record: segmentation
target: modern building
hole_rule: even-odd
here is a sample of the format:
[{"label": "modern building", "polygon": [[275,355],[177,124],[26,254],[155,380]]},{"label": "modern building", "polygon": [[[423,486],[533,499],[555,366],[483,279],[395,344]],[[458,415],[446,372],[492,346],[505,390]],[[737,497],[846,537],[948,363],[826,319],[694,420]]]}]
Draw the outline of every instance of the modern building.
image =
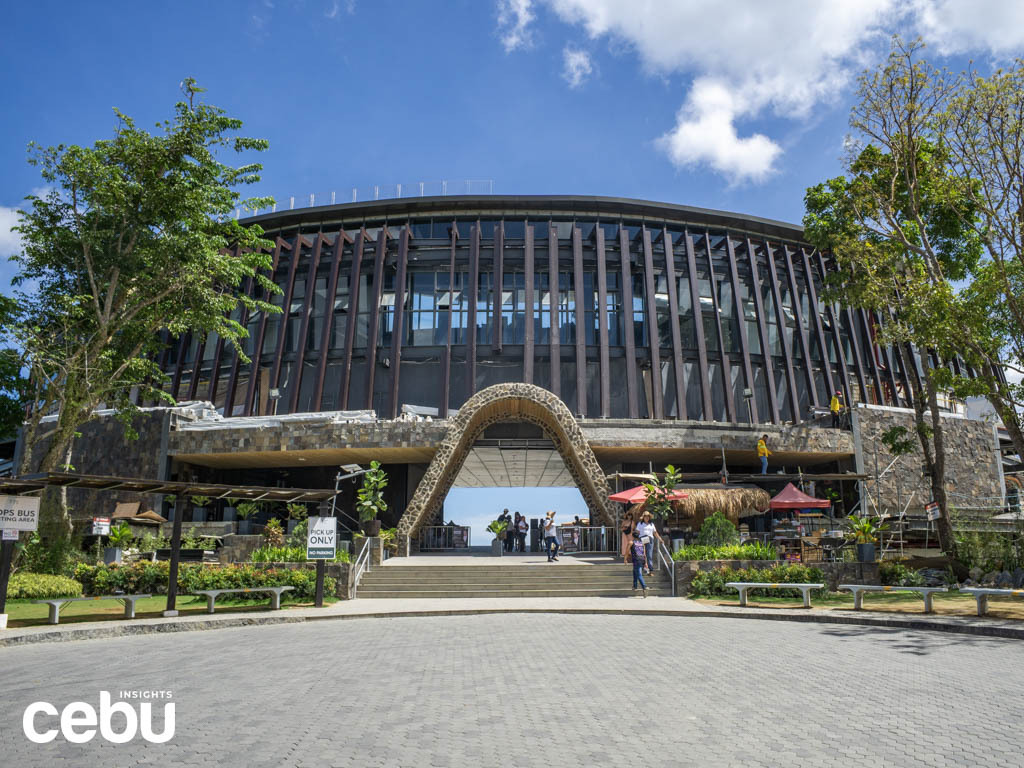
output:
[{"label": "modern building", "polygon": [[[201,409],[143,411],[151,438],[126,451],[121,473],[311,487],[330,486],[338,464],[379,459],[392,472],[392,521],[413,537],[424,522],[436,519],[449,485],[578,485],[593,513],[608,514],[606,475],[679,464],[691,473],[753,472],[757,436],[769,433],[774,469],[832,474],[870,473],[883,427],[908,422],[912,379],[922,375],[920,354],[881,343],[876,330],[889,318],[825,301],[830,260],[805,242],[799,226],[749,216],[661,203],[604,197],[491,195],[397,199],[274,212],[249,218],[273,243],[273,279],[282,292],[268,296],[251,281],[245,286],[283,311],[235,316],[248,330],[245,362],[217,337],[170,340],[159,363],[178,402],[207,402]],[[965,418],[962,403],[942,402],[962,439],[952,473],[958,488],[991,496],[1003,493],[993,426]],[[824,413],[837,390],[851,408],[853,429],[832,430]],[[852,482],[842,491],[853,505],[859,489]],[[919,470],[902,488],[923,485]],[[939,361],[931,363],[963,369],[959,360]]]}]

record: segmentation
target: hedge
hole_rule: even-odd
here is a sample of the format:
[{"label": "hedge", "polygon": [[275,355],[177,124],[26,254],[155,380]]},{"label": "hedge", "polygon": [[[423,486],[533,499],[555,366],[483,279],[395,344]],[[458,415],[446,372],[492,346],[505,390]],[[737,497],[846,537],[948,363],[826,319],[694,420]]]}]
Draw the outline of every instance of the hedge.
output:
[{"label": "hedge", "polygon": [[[178,588],[184,594],[205,589],[224,589],[290,585],[296,588],[284,597],[310,599],[315,596],[315,570],[264,569],[249,565],[212,566],[195,563],[179,563]],[[110,594],[117,591],[133,594],[145,593],[156,594],[166,593],[169,574],[169,563],[165,561],[153,562],[140,562],[96,566],[79,565],[74,574],[81,583],[86,595]],[[325,593],[332,594],[335,588],[335,579],[325,577]],[[264,594],[255,594],[252,599],[266,599]]]},{"label": "hedge", "polygon": [[83,593],[83,586],[79,581],[63,576],[26,572],[17,572],[10,577],[7,590],[7,599],[51,599],[63,597],[80,597]]},{"label": "hedge", "polygon": [[778,560],[778,553],[774,545],[766,544],[759,542],[750,542],[742,544],[717,546],[700,545],[696,544],[681,547],[673,553],[672,558],[676,561],[707,560]]},{"label": "hedge", "polygon": [[[825,583],[824,573],[820,568],[797,564],[780,564],[771,568],[759,569],[739,569],[725,568],[698,572],[690,583],[689,593],[693,596],[703,597],[720,596],[735,596],[739,593],[735,590],[724,585],[729,582],[757,582],[778,584],[789,583]],[[747,594],[751,596],[763,596],[767,595],[801,597],[800,590],[772,589],[750,589]],[[812,595],[819,596],[825,594],[825,589],[812,590]]]}]

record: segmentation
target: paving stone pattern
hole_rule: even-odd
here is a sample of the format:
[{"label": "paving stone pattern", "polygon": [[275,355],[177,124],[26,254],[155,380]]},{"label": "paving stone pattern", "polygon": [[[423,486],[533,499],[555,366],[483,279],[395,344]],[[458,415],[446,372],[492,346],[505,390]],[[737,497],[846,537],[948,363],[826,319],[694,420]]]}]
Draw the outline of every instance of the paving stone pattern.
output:
[{"label": "paving stone pattern", "polygon": [[[4,649],[0,708],[0,754],[4,765],[23,767],[60,765],[377,766],[736,766],[1021,766],[1022,735],[1016,726],[1024,715],[1024,645],[1018,641],[877,628],[758,622],[718,618],[510,615],[377,619],[229,629],[186,635],[157,635]],[[98,702],[99,690],[171,689],[177,706],[177,735],[165,745],[88,743],[33,745],[20,732],[25,705],[42,698],[60,707],[72,700]]]}]

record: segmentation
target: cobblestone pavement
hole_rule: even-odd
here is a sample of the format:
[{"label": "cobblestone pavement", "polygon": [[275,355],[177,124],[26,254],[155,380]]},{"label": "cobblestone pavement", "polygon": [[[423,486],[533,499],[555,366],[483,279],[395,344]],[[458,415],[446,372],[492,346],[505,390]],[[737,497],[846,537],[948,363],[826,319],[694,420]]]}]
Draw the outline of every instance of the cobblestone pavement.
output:
[{"label": "cobblestone pavement", "polygon": [[[222,766],[623,766],[818,766],[839,765],[944,766],[1021,766],[1024,737],[1017,726],[1024,718],[1024,643],[1014,640],[879,628],[691,617],[508,614],[305,623],[14,647],[0,650],[0,764],[14,768],[41,766],[213,765]],[[44,699],[60,709],[73,700],[97,706],[103,690],[172,690],[177,729],[170,743],[109,744],[99,736],[86,744],[70,744],[60,735],[50,744],[34,745],[22,733],[22,713],[31,702]],[[40,716],[38,730],[59,727],[59,718]]]}]

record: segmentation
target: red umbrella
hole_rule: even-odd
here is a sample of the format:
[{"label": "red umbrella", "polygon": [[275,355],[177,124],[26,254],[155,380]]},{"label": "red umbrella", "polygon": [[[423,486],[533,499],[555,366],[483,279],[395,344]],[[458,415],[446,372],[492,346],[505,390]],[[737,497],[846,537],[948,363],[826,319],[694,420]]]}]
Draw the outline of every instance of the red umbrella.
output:
[{"label": "red umbrella", "polygon": [[[610,500],[629,504],[645,503],[648,497],[648,492],[646,487],[642,485],[608,496]],[[673,501],[685,498],[689,495],[681,490],[673,490],[668,495],[668,500]]]}]

